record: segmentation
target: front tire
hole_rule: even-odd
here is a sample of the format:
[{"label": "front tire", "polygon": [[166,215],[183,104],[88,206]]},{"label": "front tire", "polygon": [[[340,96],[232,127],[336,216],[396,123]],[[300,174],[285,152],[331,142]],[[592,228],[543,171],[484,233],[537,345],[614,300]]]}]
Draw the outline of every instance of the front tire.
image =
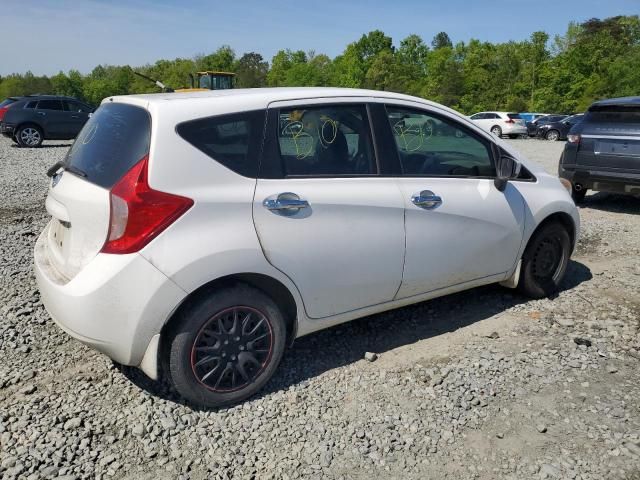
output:
[{"label": "front tire", "polygon": [[502,128],[496,125],[490,129],[490,132],[498,137],[501,137],[502,135]]},{"label": "front tire", "polygon": [[519,281],[518,288],[522,293],[531,298],[543,298],[554,294],[558,292],[567,267],[571,251],[571,241],[567,229],[561,224],[557,222],[551,222],[542,226],[535,232],[525,250],[522,260],[521,276]]},{"label": "front tire", "polygon": [[33,125],[26,125],[19,128],[16,134],[17,143],[20,147],[29,148],[34,148],[38,147],[42,144],[43,140],[43,134],[42,130],[38,127]]},{"label": "front tire", "polygon": [[233,287],[218,290],[202,298],[182,312],[170,334],[167,354],[169,379],[179,394],[193,404],[208,408],[225,406],[239,402],[255,394],[273,375],[282,357],[286,341],[286,330],[284,318],[276,304],[262,292],[246,285],[240,284]]}]

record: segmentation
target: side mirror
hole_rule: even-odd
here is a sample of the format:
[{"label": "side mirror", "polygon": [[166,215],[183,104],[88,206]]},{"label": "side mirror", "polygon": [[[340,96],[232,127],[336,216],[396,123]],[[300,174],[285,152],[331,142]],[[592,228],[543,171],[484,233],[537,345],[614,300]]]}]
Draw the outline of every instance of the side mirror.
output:
[{"label": "side mirror", "polygon": [[506,155],[502,155],[499,160],[497,167],[497,176],[494,181],[494,184],[499,191],[504,191],[509,179],[517,178],[520,173],[521,168],[521,164],[511,157]]}]

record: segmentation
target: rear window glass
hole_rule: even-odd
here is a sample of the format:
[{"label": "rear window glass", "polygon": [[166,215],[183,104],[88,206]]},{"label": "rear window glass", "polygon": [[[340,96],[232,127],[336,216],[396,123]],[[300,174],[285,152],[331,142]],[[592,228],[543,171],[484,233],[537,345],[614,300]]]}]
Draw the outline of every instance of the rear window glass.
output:
[{"label": "rear window glass", "polygon": [[265,117],[264,110],[254,111],[203,118],[182,123],[177,128],[177,132],[182,138],[201,151],[234,172],[247,177],[256,178],[258,173],[259,155],[263,136]]},{"label": "rear window glass", "polygon": [[631,105],[627,106],[623,105],[604,105],[591,107],[585,117],[584,121],[591,123],[640,123],[640,106]]},{"label": "rear window glass", "polygon": [[507,116],[511,119],[522,119],[522,117],[517,113],[507,113]]},{"label": "rear window glass", "polygon": [[17,101],[15,100],[17,99],[10,98],[8,98],[0,102],[0,108],[5,107]]},{"label": "rear window glass", "polygon": [[37,105],[37,101],[29,101],[24,107],[24,108],[35,109]]},{"label": "rear window glass", "polygon": [[145,109],[132,105],[120,103],[108,103],[99,107],[84,126],[66,157],[64,165],[71,166],[87,175],[86,180],[105,188],[109,189],[133,166],[149,152],[151,121],[148,113]]}]

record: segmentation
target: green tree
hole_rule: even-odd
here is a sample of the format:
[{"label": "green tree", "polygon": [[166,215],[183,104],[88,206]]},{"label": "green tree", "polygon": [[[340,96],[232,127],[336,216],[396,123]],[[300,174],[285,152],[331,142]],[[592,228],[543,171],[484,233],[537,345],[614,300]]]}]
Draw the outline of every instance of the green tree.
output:
[{"label": "green tree", "polygon": [[254,52],[245,53],[237,62],[234,69],[237,75],[237,83],[239,87],[250,88],[261,87],[265,86],[269,67],[268,63],[263,58],[259,53]]},{"label": "green tree", "polygon": [[449,36],[446,32],[443,31],[436,34],[433,38],[431,44],[434,49],[438,49],[448,47],[452,47],[453,45]]}]

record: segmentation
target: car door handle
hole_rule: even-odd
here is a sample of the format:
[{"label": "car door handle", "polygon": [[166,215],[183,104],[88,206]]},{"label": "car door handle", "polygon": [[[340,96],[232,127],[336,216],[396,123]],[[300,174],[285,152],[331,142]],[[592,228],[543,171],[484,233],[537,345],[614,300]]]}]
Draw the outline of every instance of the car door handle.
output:
[{"label": "car door handle", "polygon": [[76,118],[81,118],[77,115],[72,115],[71,118],[78,119]]},{"label": "car door handle", "polygon": [[411,199],[412,203],[417,206],[424,209],[434,209],[443,203],[442,198],[429,190],[425,190],[414,194]]},{"label": "car door handle", "polygon": [[284,211],[292,213],[301,209],[309,207],[308,201],[301,199],[297,194],[290,192],[285,192],[274,196],[266,198],[263,202],[264,207],[271,211]]},{"label": "car door handle", "polygon": [[44,112],[37,112],[37,114],[41,116],[45,116],[47,114]]}]

